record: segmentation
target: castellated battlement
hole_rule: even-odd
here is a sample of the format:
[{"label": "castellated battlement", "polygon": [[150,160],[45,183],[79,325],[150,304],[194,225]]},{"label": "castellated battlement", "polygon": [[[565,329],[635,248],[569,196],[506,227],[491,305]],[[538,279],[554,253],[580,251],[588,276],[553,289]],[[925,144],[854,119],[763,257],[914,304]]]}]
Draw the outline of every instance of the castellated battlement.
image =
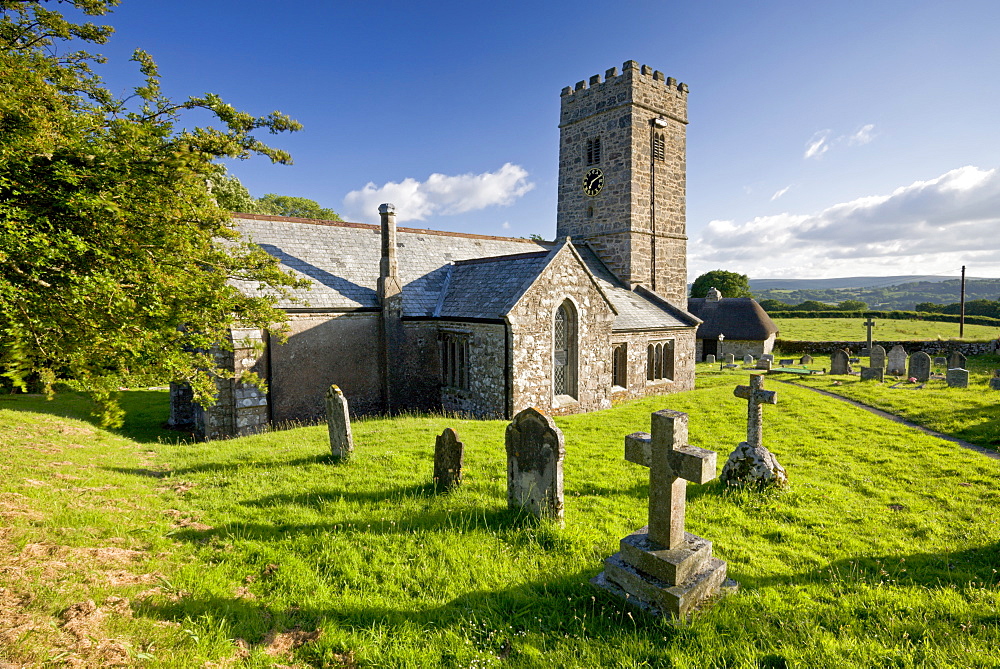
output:
[{"label": "castellated battlement", "polygon": [[678,83],[674,77],[666,77],[660,70],[654,70],[646,65],[639,65],[636,61],[630,60],[623,64],[623,71],[620,75],[617,67],[606,70],[603,82],[600,74],[592,75],[589,80],[581,80],[574,86],[564,87],[561,92],[562,97],[571,96],[578,92],[602,88],[610,84],[620,83],[624,80],[628,80],[637,75],[651,78],[651,82],[660,82],[664,86],[685,95],[688,93],[688,86],[684,83]]}]

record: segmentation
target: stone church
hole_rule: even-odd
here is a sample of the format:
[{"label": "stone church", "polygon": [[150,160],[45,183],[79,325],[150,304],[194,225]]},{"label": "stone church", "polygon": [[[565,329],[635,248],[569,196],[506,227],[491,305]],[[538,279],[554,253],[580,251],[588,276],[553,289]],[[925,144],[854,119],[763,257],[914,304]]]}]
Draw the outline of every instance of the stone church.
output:
[{"label": "stone church", "polygon": [[687,311],[685,222],[687,86],[632,60],[623,65],[562,90],[556,242],[547,242],[397,227],[393,204],[380,206],[381,225],[234,214],[239,231],[280,260],[283,267],[311,280],[311,289],[299,292],[300,301],[279,304],[289,315],[291,329],[285,344],[260,329],[233,331],[233,353],[219,353],[220,364],[232,370],[251,369],[267,380],[267,392],[229,380],[219,382],[218,403],[203,411],[181,385],[172,386],[172,423],[191,425],[198,436],[209,439],[249,433],[273,424],[316,420],[324,415],[324,396],[331,383],[340,386],[356,415],[410,410],[455,412],[476,417],[509,417],[530,405],[552,415],[607,409],[615,401],[694,388],[697,318]]}]

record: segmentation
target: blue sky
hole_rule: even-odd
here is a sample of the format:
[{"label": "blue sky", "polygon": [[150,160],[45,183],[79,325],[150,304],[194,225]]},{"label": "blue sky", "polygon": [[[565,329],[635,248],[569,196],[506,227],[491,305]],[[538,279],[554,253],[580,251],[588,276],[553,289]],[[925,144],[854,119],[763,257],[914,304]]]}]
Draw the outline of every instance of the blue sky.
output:
[{"label": "blue sky", "polygon": [[256,197],[269,192],[309,197],[355,221],[375,221],[378,201],[395,201],[402,225],[496,235],[555,235],[559,91],[631,58],[689,84],[687,221],[690,277],[718,267],[760,278],[814,278],[858,275],[957,274],[964,263],[970,276],[1000,277],[1000,38],[1000,2],[984,1],[692,2],[521,2],[441,2],[193,0],[125,0],[105,21],[117,29],[111,43],[100,49],[111,61],[101,69],[111,90],[124,93],[141,79],[128,57],[136,46],[147,50],[159,64],[166,93],[177,98],[214,91],[236,107],[261,115],[279,109],[305,124],[302,132],[268,138],[293,154],[294,166],[279,166],[259,158],[229,166]]}]

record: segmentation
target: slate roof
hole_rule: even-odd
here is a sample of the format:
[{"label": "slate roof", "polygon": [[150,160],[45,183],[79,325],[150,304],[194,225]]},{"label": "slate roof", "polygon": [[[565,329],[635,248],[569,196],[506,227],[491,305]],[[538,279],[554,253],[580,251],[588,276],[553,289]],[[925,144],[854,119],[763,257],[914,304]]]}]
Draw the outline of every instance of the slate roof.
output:
[{"label": "slate roof", "polygon": [[710,301],[705,298],[688,298],[688,311],[704,321],[697,331],[697,339],[715,339],[721,333],[728,339],[735,340],[758,341],[766,340],[770,335],[778,332],[778,328],[758,303],[750,298],[722,298],[718,301]]},{"label": "slate roof", "polygon": [[[397,263],[403,291],[403,316],[410,317],[501,319],[546,266],[555,243],[397,227]],[[312,280],[312,289],[293,292],[307,303],[279,302],[281,308],[301,310],[350,310],[379,308],[376,291],[381,253],[380,227],[375,225],[243,214],[236,214],[236,225],[243,235],[279,259],[283,267]],[[575,250],[617,313],[612,331],[683,328],[698,325],[698,319],[647,291],[631,291],[621,283],[587,245],[573,245]]]}]

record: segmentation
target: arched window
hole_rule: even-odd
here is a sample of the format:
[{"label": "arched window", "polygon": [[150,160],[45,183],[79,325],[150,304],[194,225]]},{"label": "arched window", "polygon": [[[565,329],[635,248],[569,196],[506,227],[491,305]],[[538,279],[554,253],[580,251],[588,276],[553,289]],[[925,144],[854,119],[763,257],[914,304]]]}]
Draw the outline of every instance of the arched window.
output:
[{"label": "arched window", "polygon": [[576,311],[571,302],[567,300],[558,308],[554,316],[553,343],[553,370],[554,394],[576,397],[577,393],[576,383],[577,377],[576,369],[577,365],[577,330]]},{"label": "arched window", "polygon": [[674,340],[664,340],[666,341],[653,342],[648,345],[647,350],[647,381],[652,382],[666,380],[672,380],[674,375]]},{"label": "arched window", "polygon": [[665,161],[665,139],[663,133],[654,133],[653,140],[653,156],[654,160],[661,161]]},{"label": "arched window", "polygon": [[627,343],[613,344],[612,357],[612,381],[614,386],[623,388],[627,388],[628,379],[627,370]]},{"label": "arched window", "polygon": [[601,141],[600,137],[595,137],[597,138],[588,139],[586,143],[586,164],[589,166],[599,164],[601,161]]}]

